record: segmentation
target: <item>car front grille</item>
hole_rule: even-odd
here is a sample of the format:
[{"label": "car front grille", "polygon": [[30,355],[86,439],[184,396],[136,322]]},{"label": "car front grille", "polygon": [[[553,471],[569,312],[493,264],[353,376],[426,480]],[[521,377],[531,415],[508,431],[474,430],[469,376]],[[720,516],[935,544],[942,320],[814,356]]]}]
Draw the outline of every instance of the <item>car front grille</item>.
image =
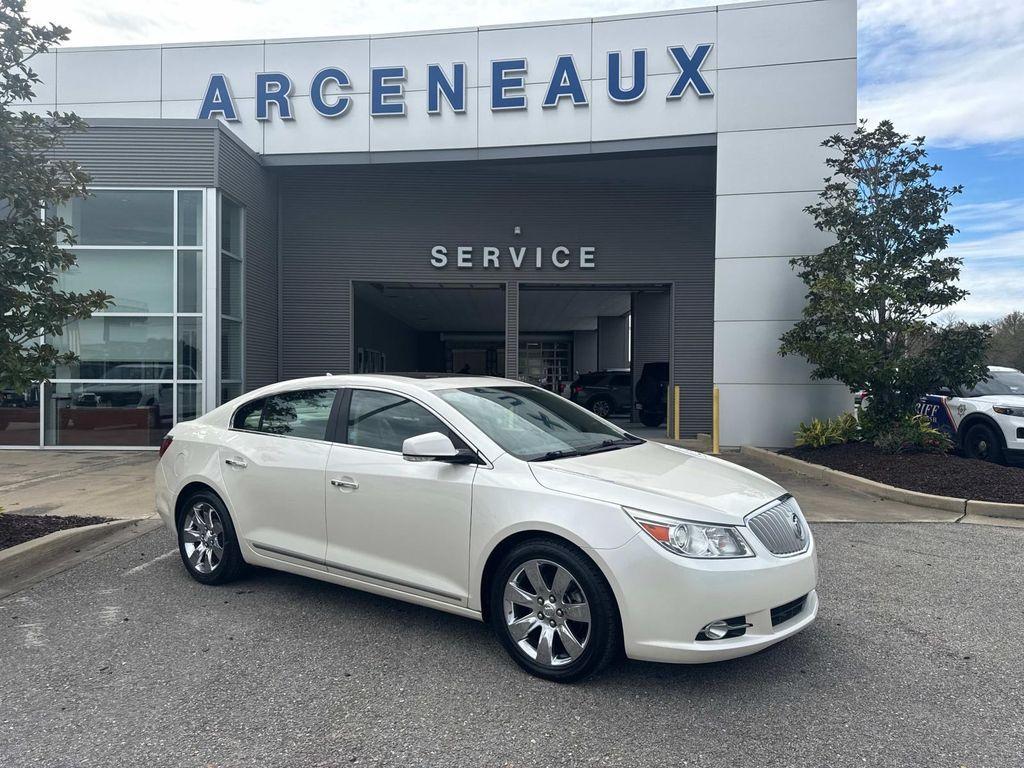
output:
[{"label": "car front grille", "polygon": [[786,496],[777,504],[749,519],[747,524],[763,545],[774,555],[787,556],[798,554],[806,550],[809,542],[809,535],[797,504],[791,496]]},{"label": "car front grille", "polygon": [[776,626],[789,620],[801,613],[806,602],[807,596],[805,595],[797,599],[783,605],[771,609],[772,626]]}]

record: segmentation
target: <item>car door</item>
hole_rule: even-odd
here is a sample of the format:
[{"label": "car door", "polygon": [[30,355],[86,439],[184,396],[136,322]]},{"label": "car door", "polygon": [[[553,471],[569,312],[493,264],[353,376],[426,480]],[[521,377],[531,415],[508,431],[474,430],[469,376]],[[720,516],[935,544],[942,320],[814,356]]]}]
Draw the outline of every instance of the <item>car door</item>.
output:
[{"label": "car door", "polygon": [[331,445],[327,438],[338,389],[296,389],[253,401],[240,407],[233,416],[232,427],[220,450],[223,479],[240,538],[260,554],[323,570],[326,547],[325,498],[325,472]]},{"label": "car door", "polygon": [[338,417],[337,442],[331,448],[327,469],[327,558],[328,571],[406,592],[465,605],[468,594],[468,557],[473,480],[478,466],[434,461],[404,461],[401,451],[405,438],[436,431],[450,435],[458,448],[466,445],[428,408],[400,394],[383,390],[355,388],[347,392]]}]

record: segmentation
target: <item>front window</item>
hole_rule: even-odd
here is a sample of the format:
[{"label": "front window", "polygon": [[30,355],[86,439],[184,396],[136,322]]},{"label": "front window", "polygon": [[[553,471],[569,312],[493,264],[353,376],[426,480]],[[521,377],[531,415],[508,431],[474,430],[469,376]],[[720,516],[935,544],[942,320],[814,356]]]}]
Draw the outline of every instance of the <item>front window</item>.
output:
[{"label": "front window", "polygon": [[347,425],[347,443],[351,445],[397,452],[401,452],[404,441],[412,437],[433,432],[440,432],[451,437],[451,432],[438,418],[421,406],[401,396],[373,390],[354,390],[351,397]]},{"label": "front window", "polygon": [[528,386],[462,388],[438,391],[438,395],[462,414],[504,450],[517,457],[528,461],[547,460],[619,448],[643,442],[551,392]]},{"label": "front window", "polygon": [[996,396],[1005,395],[1024,395],[1024,374],[1019,371],[995,371],[989,373],[989,378],[979,383],[964,393],[964,397]]}]

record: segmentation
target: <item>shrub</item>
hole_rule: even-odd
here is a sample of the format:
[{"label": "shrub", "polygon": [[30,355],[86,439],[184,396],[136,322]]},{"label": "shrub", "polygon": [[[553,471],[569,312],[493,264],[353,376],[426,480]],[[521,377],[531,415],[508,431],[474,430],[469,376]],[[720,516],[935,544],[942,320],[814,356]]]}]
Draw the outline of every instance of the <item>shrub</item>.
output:
[{"label": "shrub", "polygon": [[809,425],[801,422],[796,433],[796,445],[812,448],[819,448],[829,445],[835,445],[858,441],[860,437],[860,427],[857,417],[851,413],[845,413],[836,418],[823,420],[813,419]]},{"label": "shrub", "polygon": [[944,453],[950,450],[952,443],[949,437],[934,427],[926,416],[910,415],[884,429],[880,429],[874,440],[875,447],[884,452],[893,454],[917,452]]}]

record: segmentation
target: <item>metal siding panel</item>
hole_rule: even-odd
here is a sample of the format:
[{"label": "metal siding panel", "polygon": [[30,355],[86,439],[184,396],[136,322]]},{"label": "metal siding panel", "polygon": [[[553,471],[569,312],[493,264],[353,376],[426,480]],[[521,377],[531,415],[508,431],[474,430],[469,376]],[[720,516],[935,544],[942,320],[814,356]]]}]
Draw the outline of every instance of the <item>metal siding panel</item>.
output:
[{"label": "metal siding panel", "polygon": [[[567,164],[564,176],[531,175],[516,163],[457,163],[426,165],[386,165],[280,169],[281,219],[283,374],[285,378],[339,370],[339,352],[351,353],[350,281],[447,283],[594,284],[603,282],[673,284],[674,336],[672,351],[673,381],[683,386],[683,428],[687,435],[711,430],[714,279],[714,193],[686,191],[669,183],[644,184],[643,174],[613,184],[593,182],[585,171],[602,162],[599,158]],[[535,269],[524,264],[523,269],[479,267],[479,247],[486,244],[502,248],[526,246],[595,246],[597,268]],[[475,245],[477,265],[473,270],[435,269],[429,262],[431,246]],[[673,163],[673,156],[667,153],[658,163]],[[513,227],[519,225],[523,235],[513,236]]]},{"label": "metal siding panel", "polygon": [[248,390],[277,381],[279,377],[278,343],[279,339],[277,231],[277,196],[275,179],[249,150],[239,145],[238,140],[222,129],[218,134],[218,184],[223,193],[245,207],[245,382]]},{"label": "metal siding panel", "polygon": [[54,158],[76,160],[91,175],[93,186],[184,186],[207,187],[215,184],[215,126],[176,127],[164,126],[155,123],[151,126],[93,126],[83,133],[67,136],[63,147],[53,153]]}]

